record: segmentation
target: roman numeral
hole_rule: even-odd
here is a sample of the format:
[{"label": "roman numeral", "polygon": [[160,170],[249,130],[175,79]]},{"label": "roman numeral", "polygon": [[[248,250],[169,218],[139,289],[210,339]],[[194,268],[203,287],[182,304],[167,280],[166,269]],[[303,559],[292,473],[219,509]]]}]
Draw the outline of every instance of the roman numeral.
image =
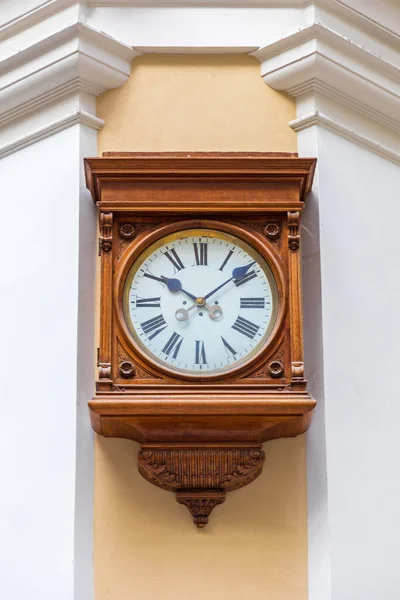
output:
[{"label": "roman numeral", "polygon": [[254,298],[251,297],[247,298],[240,298],[240,308],[261,308],[261,309],[265,308],[265,298],[261,297],[262,298]]},{"label": "roman numeral", "polygon": [[259,329],[259,326],[255,324],[250,321],[239,316],[232,327],[232,328],[246,336],[253,339]]},{"label": "roman numeral", "polygon": [[221,336],[221,339],[225,347],[228,351],[229,352],[233,355],[235,355],[237,353],[227,341]]},{"label": "roman numeral", "polygon": [[195,256],[196,265],[200,265],[207,266],[208,262],[207,263],[208,245],[207,243],[193,243]]},{"label": "roman numeral", "polygon": [[251,270],[242,278],[238,280],[235,279],[233,280],[236,286],[238,287],[242,285],[248,281],[252,280],[253,278],[257,277],[257,274],[253,271],[255,270]]},{"label": "roman numeral", "polygon": [[141,324],[142,329],[147,336],[151,340],[167,327],[167,323],[165,322],[164,318],[161,314],[157,316],[142,323]]},{"label": "roman numeral", "polygon": [[230,250],[227,255],[220,268],[219,269],[220,271],[224,271],[223,270],[233,253],[233,250]]},{"label": "roman numeral", "polygon": [[170,261],[172,263],[174,267],[177,271],[181,270],[185,268],[183,264],[175,250],[176,249],[172,249],[170,250],[165,252],[164,254]]},{"label": "roman numeral", "polygon": [[142,307],[147,307],[145,308],[154,307],[160,307],[160,302],[161,298],[160,297],[156,297],[154,298],[137,298],[136,302],[136,306],[137,308]]},{"label": "roman numeral", "polygon": [[183,340],[182,336],[174,332],[169,339],[162,350],[162,351],[170,357],[172,352],[172,359],[176,359],[180,350]]},{"label": "roman numeral", "polygon": [[207,364],[205,349],[204,342],[202,341],[196,340],[195,343],[196,344],[195,349],[195,364]]}]

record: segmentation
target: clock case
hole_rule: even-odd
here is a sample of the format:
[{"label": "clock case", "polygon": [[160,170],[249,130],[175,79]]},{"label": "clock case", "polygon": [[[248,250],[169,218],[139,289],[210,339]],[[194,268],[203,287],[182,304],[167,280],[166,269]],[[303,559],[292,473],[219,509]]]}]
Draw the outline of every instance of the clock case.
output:
[{"label": "clock case", "polygon": [[[103,157],[84,159],[87,186],[98,208],[100,272],[100,339],[98,351],[98,377],[95,396],[89,403],[92,427],[99,435],[132,439],[140,443],[139,471],[150,482],[164,489],[176,492],[178,501],[188,507],[197,526],[204,527],[213,508],[225,500],[226,492],[247,485],[261,473],[264,457],[262,443],[276,438],[297,436],[307,430],[315,403],[307,391],[304,375],[300,267],[300,221],[305,199],[311,188],[316,160],[283,153],[124,153],[106,152]],[[264,348],[247,362],[231,372],[211,376],[181,375],[155,362],[134,344],[123,316],[123,292],[125,279],[134,260],[155,240],[182,229],[203,228],[220,229],[241,238],[257,249],[270,264],[278,284],[279,306],[276,324]]]}]

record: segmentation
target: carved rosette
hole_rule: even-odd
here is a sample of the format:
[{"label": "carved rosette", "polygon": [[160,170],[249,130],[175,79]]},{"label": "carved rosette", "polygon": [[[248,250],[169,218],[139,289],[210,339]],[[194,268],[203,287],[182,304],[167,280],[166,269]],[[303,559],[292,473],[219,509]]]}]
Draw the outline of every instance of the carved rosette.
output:
[{"label": "carved rosette", "polygon": [[[264,222],[264,223],[257,222],[252,220],[244,221],[241,223],[257,232],[267,239],[275,245],[278,251],[280,251],[281,245],[281,241],[282,225],[280,220],[274,218],[274,220]],[[230,221],[234,223],[236,221]]]},{"label": "carved rosette", "polygon": [[157,226],[157,223],[141,223],[121,222],[119,226],[119,232],[118,251],[117,255],[119,259],[130,244],[142,233]]},{"label": "carved rosette", "polygon": [[136,227],[131,223],[121,223],[119,226],[119,232],[118,255],[118,259],[122,255],[125,249],[130,245],[131,241],[135,239],[136,235]]},{"label": "carved rosette", "polygon": [[118,372],[120,376],[125,379],[157,379],[157,377],[153,375],[136,364],[128,354],[118,339],[117,344]]},{"label": "carved rosette", "polygon": [[282,228],[280,222],[276,221],[272,221],[265,224],[263,232],[267,239],[276,245],[280,249],[281,234]]},{"label": "carved rosette", "polygon": [[131,223],[122,223],[121,225],[120,223],[119,231],[120,237],[126,240],[130,240],[134,238],[136,234],[136,230],[134,225]]},{"label": "carved rosette", "polygon": [[257,379],[261,378],[270,377],[274,379],[279,378],[284,376],[285,366],[285,341],[283,340],[278,349],[273,356],[271,360],[266,363],[260,368],[247,376],[247,378],[253,378]]},{"label": "carved rosette", "polygon": [[188,507],[197,526],[203,527],[207,524],[209,515],[216,505],[222,503],[225,499],[226,492],[240,488],[252,482],[261,472],[265,456],[261,447],[251,448],[246,447],[226,448],[222,447],[200,448],[160,448],[145,447],[139,453],[139,471],[143,477],[155,485],[166,490],[177,492],[177,500]]},{"label": "carved rosette", "polygon": [[120,376],[127,379],[132,378],[135,376],[136,372],[135,368],[132,362],[130,361],[125,360],[119,363],[119,372]]},{"label": "carved rosette", "polygon": [[274,378],[281,378],[284,372],[284,367],[281,361],[275,360],[268,365],[268,371],[271,377]]}]

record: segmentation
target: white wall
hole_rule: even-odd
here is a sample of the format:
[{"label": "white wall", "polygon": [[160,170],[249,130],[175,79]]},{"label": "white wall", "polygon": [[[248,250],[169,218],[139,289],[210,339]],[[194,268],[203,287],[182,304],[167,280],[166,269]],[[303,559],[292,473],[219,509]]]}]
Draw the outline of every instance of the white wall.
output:
[{"label": "white wall", "polygon": [[[0,160],[3,228],[2,234],[3,252],[0,303],[0,359],[2,367],[1,388],[0,449],[2,481],[0,499],[0,537],[7,542],[0,545],[0,565],[1,595],[8,600],[35,598],[42,600],[72,600],[74,592],[74,537],[75,519],[82,519],[78,529],[81,565],[85,571],[77,581],[77,598],[91,599],[91,537],[92,487],[90,462],[92,457],[90,428],[79,424],[87,423],[86,402],[92,391],[95,219],[89,196],[79,192],[82,166],[80,153],[96,147],[95,132],[80,126],[75,126]],[[86,417],[77,416],[83,406]],[[81,308],[78,332],[78,303]],[[84,360],[78,350],[89,355]],[[77,456],[77,448],[83,451]]]},{"label": "white wall", "polygon": [[[400,220],[400,167],[322,128],[314,128],[318,153],[318,176],[316,194],[318,199],[320,248],[322,329],[316,338],[323,339],[323,369],[310,335],[306,336],[306,351],[315,357],[308,365],[311,388],[325,387],[324,398],[308,435],[310,566],[310,600],[330,597],[334,600],[398,600],[400,591],[400,571],[398,567],[400,552],[400,481],[397,475],[400,452],[398,383],[400,280],[400,253],[397,233]],[[318,263],[305,251],[304,280],[314,285],[305,289],[305,313],[314,307],[318,318]],[[315,568],[318,553],[323,567],[323,554],[330,553],[331,591],[321,588]],[[326,436],[326,471],[324,475],[321,462],[322,440]],[[305,227],[313,227],[317,221],[306,214]],[[306,251],[311,244],[305,231]],[[298,137],[301,145],[303,133]],[[311,235],[319,234],[315,228]]]}]

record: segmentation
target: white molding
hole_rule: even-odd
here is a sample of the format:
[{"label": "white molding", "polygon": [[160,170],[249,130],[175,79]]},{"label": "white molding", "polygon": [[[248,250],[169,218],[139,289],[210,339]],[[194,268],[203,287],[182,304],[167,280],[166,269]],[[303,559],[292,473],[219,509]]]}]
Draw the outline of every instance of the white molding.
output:
[{"label": "white molding", "polygon": [[[36,24],[44,21],[49,17],[71,6],[94,8],[146,8],[150,10],[160,8],[169,9],[180,8],[184,9],[197,8],[228,8],[235,9],[266,8],[278,8],[285,9],[296,8],[303,9],[309,6],[322,7],[357,23],[360,29],[368,29],[371,33],[395,45],[399,39],[399,34],[385,26],[341,0],[48,0],[21,14],[0,26],[0,41],[8,38],[22,31],[27,30]],[[160,47],[155,39],[154,47]],[[260,45],[255,43],[254,47]]]},{"label": "white molding", "polygon": [[[5,127],[63,99],[82,92],[95,96],[109,89],[120,87],[129,78],[132,59],[143,53],[249,53],[261,62],[261,71],[264,81],[275,89],[286,92],[296,98],[298,107],[305,104],[302,99],[311,95],[324,96],[358,115],[396,133],[400,133],[400,35],[340,0],[256,0],[252,2],[233,0],[198,1],[194,0],[117,0],[110,2],[103,0],[48,0],[0,27],[0,115],[0,127]],[[323,103],[303,110],[307,115],[314,110],[337,122],[341,122],[340,110],[329,111]],[[374,127],[359,127],[355,117],[354,129],[366,138],[375,136]],[[264,39],[271,40],[261,48],[257,37],[264,28],[268,24]],[[353,125],[348,113],[342,123],[344,132]],[[375,140],[378,146],[386,147],[386,132]],[[272,22],[265,16],[270,8],[276,8]],[[167,34],[172,25],[176,26],[176,40]],[[224,34],[227,22],[235,24],[229,35]],[[213,18],[211,33],[202,23]],[[126,7],[115,13],[105,6]],[[238,16],[246,14],[244,30]],[[262,17],[258,29],[254,14]],[[132,28],[126,26],[131,19],[137,26]],[[271,39],[277,30],[281,33],[279,38]],[[200,6],[205,8],[197,22]],[[252,13],[251,6],[257,6],[257,13]],[[134,47],[135,37],[142,42]],[[20,128],[14,127],[20,138]],[[390,150],[396,152],[396,142]],[[221,10],[229,5],[230,11]]]},{"label": "white molding", "polygon": [[[373,36],[378,37],[390,44],[397,44],[400,38],[400,28],[397,32],[374,19],[347,3],[340,0],[312,0],[307,2],[307,5],[311,5],[323,8],[342,17],[347,22],[353,22],[361,31],[367,31]],[[381,10],[383,10],[383,2],[381,1]]]},{"label": "white molding", "polygon": [[400,152],[397,152],[386,146],[377,142],[371,138],[360,133],[344,125],[322,113],[316,111],[289,122],[289,126],[295,131],[298,132],[313,126],[321,126],[363,147],[368,149],[377,154],[400,165]]},{"label": "white molding", "polygon": [[99,130],[105,125],[103,120],[91,114],[81,110],[77,110],[49,123],[49,124],[26,134],[0,147],[0,159],[6,156],[44,139],[52,135],[70,127],[79,124],[84,125],[95,130]]},{"label": "white molding", "polygon": [[[91,7],[109,7],[152,8],[181,8],[185,9],[196,8],[291,8],[301,8],[307,5],[308,0],[84,0],[87,5]],[[336,0],[327,0],[331,2]]]},{"label": "white molding", "polygon": [[338,89],[333,86],[314,78],[313,78],[296,87],[290,89],[289,94],[299,98],[310,93],[314,95],[319,93],[324,96],[339,103],[341,105],[349,108],[355,112],[368,118],[375,122],[380,124],[393,131],[400,133],[400,121],[396,118],[392,118],[388,115],[367,105],[366,103],[358,100],[347,93]]},{"label": "white molding", "polygon": [[[354,114],[359,114],[395,132],[400,132],[400,36],[392,35],[391,42],[396,42],[391,46],[377,38],[371,39],[370,21],[367,31],[356,28],[354,21],[350,24],[343,22],[337,16],[313,6],[308,9],[308,24],[274,41],[252,53],[261,63],[261,73],[265,82],[276,90],[283,91],[299,100],[308,95],[317,93],[352,110]],[[357,26],[364,20],[357,18]]]},{"label": "white molding", "polygon": [[95,87],[90,83],[78,77],[76,77],[37,96],[32,99],[25,102],[14,107],[0,115],[0,128],[21,118],[25,118],[28,114],[55,102],[65,97],[81,92],[85,92],[89,94],[97,95],[105,91],[105,88]]},{"label": "white molding", "polygon": [[226,46],[222,47],[214,46],[185,46],[183,53],[182,47],[161,46],[136,46],[135,49],[141,54],[200,54],[204,55],[209,54],[248,54],[252,53],[256,50],[256,46]]},{"label": "white molding", "polygon": [[18,52],[11,55],[0,60],[0,73],[5,73],[20,66],[28,63],[35,57],[41,56],[58,47],[68,42],[76,40],[80,41],[85,40],[91,43],[96,51],[106,51],[110,58],[108,66],[125,74],[130,70],[124,63],[120,69],[112,58],[122,59],[126,63],[130,63],[139,53],[126,44],[113,38],[113,37],[86,24],[79,21],[72,24],[68,24],[61,28],[42,37],[37,41],[22,48],[19,46]]},{"label": "white molding", "polygon": [[63,28],[25,49],[18,54],[0,61],[0,95],[1,99],[0,118],[0,127],[29,113],[54,101],[78,91],[97,95],[111,88],[120,87],[130,76],[131,62],[139,53],[128,46],[99,31],[82,23],[77,23]]},{"label": "white molding", "polygon": [[[287,51],[296,50],[300,56],[296,59],[301,61],[301,46],[310,41],[322,42],[330,46],[332,50],[341,51],[351,59],[358,60],[373,67],[376,72],[386,76],[396,81],[400,81],[400,66],[391,62],[372,52],[365,47],[344,36],[339,32],[332,29],[318,22],[312,24],[294,32],[271,43],[267,47],[257,49],[253,54],[263,65],[262,76],[268,76],[284,67],[278,59],[280,55]],[[312,52],[329,53],[325,47],[313,46],[311,52]],[[397,36],[397,43],[400,43],[400,36]],[[273,63],[270,59],[276,59]]]},{"label": "white molding", "polygon": [[15,18],[1,25],[0,26],[0,41],[8,38],[43,21],[50,16],[60,11],[73,5],[77,4],[77,0],[49,0],[19,15]]},{"label": "white molding", "polygon": [[[362,45],[357,43],[333,29],[328,27],[320,22],[315,22],[284,37],[279,38],[265,47],[257,49],[253,54],[260,62],[265,61],[274,57],[285,51],[293,49],[310,40],[316,39],[332,45],[350,55],[359,58],[363,61],[373,66],[377,71],[394,79],[400,81],[400,69],[399,65],[393,63],[372,52]],[[393,43],[400,44],[400,36],[393,34]],[[268,75],[268,63],[265,63],[266,73]]]}]

